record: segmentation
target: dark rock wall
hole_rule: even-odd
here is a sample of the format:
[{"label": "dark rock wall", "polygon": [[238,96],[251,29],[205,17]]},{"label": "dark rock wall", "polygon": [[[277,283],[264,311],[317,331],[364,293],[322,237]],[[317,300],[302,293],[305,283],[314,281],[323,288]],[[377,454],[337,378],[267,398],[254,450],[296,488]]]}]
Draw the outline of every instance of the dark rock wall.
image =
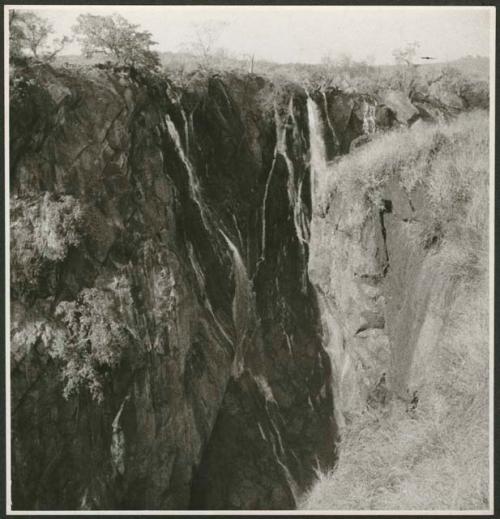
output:
[{"label": "dark rock wall", "polygon": [[[97,68],[81,72],[35,66],[16,71],[16,88],[11,93],[11,186],[12,226],[21,230],[12,234],[12,249],[21,251],[12,261],[12,492],[14,509],[79,509],[294,508],[296,493],[312,482],[315,468],[334,466],[336,426],[333,416],[330,363],[322,347],[319,311],[307,274],[310,203],[306,93],[297,87],[288,86],[274,104],[272,86],[260,78],[213,77],[181,92],[164,80]],[[70,241],[62,209],[73,214],[75,235]],[[58,350],[55,336],[74,343],[69,350]],[[114,339],[100,352],[99,334]],[[79,391],[67,387],[69,379],[80,385]]]}]

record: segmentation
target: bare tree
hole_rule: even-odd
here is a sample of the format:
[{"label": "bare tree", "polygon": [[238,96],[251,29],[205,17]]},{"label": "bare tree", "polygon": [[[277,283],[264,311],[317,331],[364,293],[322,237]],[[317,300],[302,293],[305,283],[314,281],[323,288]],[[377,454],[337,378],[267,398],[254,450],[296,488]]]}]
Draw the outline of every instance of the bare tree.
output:
[{"label": "bare tree", "polygon": [[254,61],[255,55],[253,54],[250,55],[250,60],[249,73],[252,74],[253,74],[254,70]]},{"label": "bare tree", "polygon": [[419,66],[414,63],[417,51],[420,46],[418,41],[413,42],[407,43],[405,47],[393,50],[393,54],[394,58],[399,68],[397,72],[397,79],[400,88],[406,92],[411,97],[414,91],[418,78],[417,67]]},{"label": "bare tree", "polygon": [[420,44],[417,40],[409,43],[403,48],[393,50],[393,55],[397,65],[405,65],[409,67],[414,65],[414,60],[416,56],[417,50],[420,46]]},{"label": "bare tree", "polygon": [[248,73],[253,74],[254,70],[254,68],[255,54],[251,53],[253,54],[243,54],[241,55],[241,59],[248,62]]},{"label": "bare tree", "polygon": [[202,24],[195,24],[193,27],[193,39],[187,46],[188,50],[197,56],[200,61],[200,66],[207,68],[214,66],[217,62],[217,56],[221,58],[221,51],[217,46],[218,43],[223,32],[227,26],[227,22],[210,20]]},{"label": "bare tree", "polygon": [[337,66],[341,69],[347,71],[352,67],[353,63],[353,61],[352,56],[348,53],[345,52],[340,54],[339,58],[337,60]]}]

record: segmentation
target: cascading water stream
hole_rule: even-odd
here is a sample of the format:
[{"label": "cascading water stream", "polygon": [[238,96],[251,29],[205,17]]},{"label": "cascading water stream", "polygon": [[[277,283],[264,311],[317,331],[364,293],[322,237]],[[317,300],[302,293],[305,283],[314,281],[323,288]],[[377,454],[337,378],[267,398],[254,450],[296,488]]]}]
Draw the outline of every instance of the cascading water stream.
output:
[{"label": "cascading water stream", "polygon": [[[264,194],[262,209],[262,217],[261,260],[265,260],[266,230],[266,205],[268,197],[269,187],[274,171],[278,156],[281,156],[285,162],[288,173],[287,188],[287,192],[290,205],[293,211],[293,219],[296,235],[299,241],[299,245],[304,254],[304,244],[308,242],[309,238],[309,226],[304,215],[302,204],[302,187],[303,179],[298,179],[297,185],[295,181],[295,170],[293,162],[290,158],[287,151],[287,134],[285,126],[281,120],[276,109],[274,115],[276,134],[276,142],[273,159],[266,183]],[[295,133],[297,126],[297,122],[294,115],[294,97],[291,95],[288,106],[288,114],[293,123]]]},{"label": "cascading water stream", "polygon": [[[201,200],[199,184],[194,174],[192,166],[183,148],[180,135],[175,125],[167,113],[165,116],[165,121],[169,134],[173,141],[177,152],[188,174],[189,186],[192,199],[198,206],[202,220],[206,230],[210,232],[210,226],[208,218],[206,214],[206,210]],[[186,135],[186,144],[189,137]],[[183,112],[182,112],[184,120],[186,120]]]},{"label": "cascading water stream", "polygon": [[[280,151],[285,159],[289,174],[287,187],[289,200],[293,210],[294,224],[297,237],[299,240],[301,248],[303,249],[303,244],[308,242],[309,236],[309,228],[304,216],[302,205],[302,179],[298,179],[297,186],[295,180],[294,168],[293,163],[288,156],[287,151],[287,146],[286,131],[282,127],[279,141]],[[288,107],[288,113],[293,122],[294,134],[297,132],[298,124],[294,114],[294,97],[291,95]]]},{"label": "cascading water stream", "polygon": [[318,207],[317,203],[318,199],[318,193],[324,192],[325,182],[328,176],[328,169],[326,157],[326,149],[324,141],[322,137],[323,133],[323,124],[320,117],[320,113],[316,104],[308,94],[307,101],[307,108],[309,125],[310,147],[310,160],[311,182],[311,198],[313,210]]},{"label": "cascading water stream", "polygon": [[[334,415],[340,430],[344,428],[345,423],[342,411],[342,400],[340,391],[342,377],[350,361],[349,355],[342,346],[343,342],[341,327],[337,318],[335,309],[328,295],[323,292],[314,282],[315,277],[310,271],[309,275],[320,309],[323,333],[323,346],[329,356],[333,372],[332,387],[335,402]],[[309,123],[310,149],[311,195],[313,214],[318,210],[321,198],[327,186],[328,177],[333,174],[331,167],[327,162],[326,147],[323,138],[323,123],[320,116],[320,112],[314,100],[308,95],[307,100],[308,119]],[[310,248],[314,247],[315,226],[322,225],[321,221],[313,218],[311,222],[311,237]]]},{"label": "cascading water stream", "polygon": [[239,373],[243,366],[243,350],[242,346],[250,328],[253,309],[253,305],[252,290],[247,271],[239,251],[235,245],[221,229],[220,232],[231,250],[233,261],[233,271],[235,283],[235,291],[232,304],[233,321],[235,330],[235,347],[234,374]]}]

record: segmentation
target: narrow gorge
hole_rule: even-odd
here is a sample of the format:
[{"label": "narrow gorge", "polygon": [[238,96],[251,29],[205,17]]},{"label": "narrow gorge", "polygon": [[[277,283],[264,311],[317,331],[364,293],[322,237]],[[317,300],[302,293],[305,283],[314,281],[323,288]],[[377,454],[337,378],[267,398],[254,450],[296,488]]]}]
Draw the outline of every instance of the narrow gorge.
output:
[{"label": "narrow gorge", "polygon": [[374,135],[445,118],[460,110],[434,97],[390,91],[374,96],[329,89],[309,91],[291,82],[277,84],[253,74],[223,73],[194,79],[182,87],[160,76],[122,67],[90,66],[85,69],[33,65],[17,67],[11,85],[10,128],[12,508],[24,510],[84,509],[189,510],[294,509],[320,473],[334,468],[337,458],[336,445],[352,413],[362,409],[385,380],[389,397],[409,402],[443,324],[454,285],[435,258],[440,232],[415,240],[426,228],[427,195],[421,188],[390,181],[381,187],[383,196],[375,201],[343,191],[332,170],[340,156],[363,149]]}]

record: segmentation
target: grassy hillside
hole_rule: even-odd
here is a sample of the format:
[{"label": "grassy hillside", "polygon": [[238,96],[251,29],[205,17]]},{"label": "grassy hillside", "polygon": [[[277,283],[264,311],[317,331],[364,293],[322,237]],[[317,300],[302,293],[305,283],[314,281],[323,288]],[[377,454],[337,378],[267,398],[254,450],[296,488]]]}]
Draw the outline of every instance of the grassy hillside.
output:
[{"label": "grassy hillside", "polygon": [[[427,209],[422,233],[414,238],[425,248],[430,238],[437,238],[439,245],[432,250],[446,275],[454,278],[455,294],[437,347],[432,353],[432,361],[426,367],[425,380],[419,389],[419,405],[413,410],[395,398],[385,406],[367,409],[351,421],[339,446],[340,457],[336,469],[329,474],[318,474],[318,481],[302,499],[302,508],[344,510],[403,509],[486,509],[488,505],[488,224],[488,119],[485,113],[477,112],[462,116],[448,125],[419,128],[384,135],[339,161],[332,176],[323,187],[323,193],[330,193],[334,188],[355,200],[363,193],[365,204],[352,211],[352,228],[359,227],[369,204],[382,204],[383,187],[389,177],[395,176],[409,192],[419,186],[424,188]],[[330,196],[325,194],[322,203],[328,205]]]},{"label": "grassy hillside", "polygon": [[[322,194],[318,202],[325,207],[329,205],[335,189],[345,194],[350,193],[353,201],[364,200],[383,208],[384,184],[395,175],[408,193],[419,187],[424,189],[428,200],[427,211],[422,221],[424,229],[419,238],[422,242],[436,235],[442,245],[440,252],[443,261],[448,262],[454,273],[466,276],[485,271],[487,267],[489,156],[489,130],[487,112],[476,111],[467,114],[463,114],[448,125],[420,126],[379,135],[370,143],[340,160],[324,185],[318,191]],[[364,204],[358,211],[352,211],[352,227],[359,227],[365,217],[368,206]]]}]

